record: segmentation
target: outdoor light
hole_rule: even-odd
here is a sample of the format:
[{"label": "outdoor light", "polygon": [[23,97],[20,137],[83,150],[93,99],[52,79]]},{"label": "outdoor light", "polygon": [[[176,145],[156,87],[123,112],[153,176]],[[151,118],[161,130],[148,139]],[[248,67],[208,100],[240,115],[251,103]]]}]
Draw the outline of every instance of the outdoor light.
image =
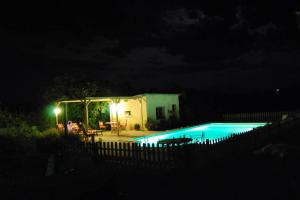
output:
[{"label": "outdoor light", "polygon": [[118,126],[117,131],[118,129],[118,135],[119,137],[119,122],[118,118],[121,113],[123,113],[123,105],[119,103],[111,103],[110,106],[110,112],[114,114],[115,114],[116,118],[116,121],[118,125],[117,128]]},{"label": "outdoor light", "polygon": [[62,113],[61,112],[61,109],[58,107],[57,106],[54,110],[54,111],[56,118],[56,126],[58,123],[58,114]]},{"label": "outdoor light", "polygon": [[116,113],[117,112],[119,114],[121,114],[123,110],[123,106],[119,103],[113,103],[111,104],[110,105],[110,110],[112,113]]},{"label": "outdoor light", "polygon": [[57,107],[54,109],[54,113],[57,115],[61,113],[61,109]]},{"label": "outdoor light", "polygon": [[116,107],[117,107],[115,103],[111,103],[113,104],[110,104],[110,112],[115,113],[116,111]]}]

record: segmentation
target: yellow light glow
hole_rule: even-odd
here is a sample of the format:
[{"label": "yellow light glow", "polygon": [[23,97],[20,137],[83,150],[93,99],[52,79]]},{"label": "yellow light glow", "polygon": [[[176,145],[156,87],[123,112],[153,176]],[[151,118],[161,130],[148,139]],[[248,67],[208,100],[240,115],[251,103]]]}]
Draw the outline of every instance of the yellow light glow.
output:
[{"label": "yellow light glow", "polygon": [[57,106],[54,110],[54,113],[57,115],[61,113],[61,109],[58,107]]},{"label": "yellow light glow", "polygon": [[124,109],[122,104],[118,103],[113,103],[111,104],[110,105],[110,112],[114,114],[115,114],[117,111],[118,115],[122,113],[123,113],[123,111]]}]

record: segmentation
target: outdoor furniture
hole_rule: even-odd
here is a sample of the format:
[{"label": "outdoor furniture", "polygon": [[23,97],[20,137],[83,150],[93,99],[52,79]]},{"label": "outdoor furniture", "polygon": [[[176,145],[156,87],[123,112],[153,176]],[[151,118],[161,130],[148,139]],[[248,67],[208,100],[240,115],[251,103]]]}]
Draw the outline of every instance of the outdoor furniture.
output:
[{"label": "outdoor furniture", "polygon": [[56,123],[56,127],[59,132],[63,132],[64,130],[64,125],[62,123],[58,123],[57,125]]},{"label": "outdoor furniture", "polygon": [[120,132],[122,130],[126,130],[127,124],[127,119],[124,124],[120,124],[120,122],[116,123],[118,122],[115,121],[108,122],[104,123],[110,125],[111,129],[111,133],[118,132],[118,131]]},{"label": "outdoor furniture", "polygon": [[125,124],[120,124],[120,130],[126,130],[127,125],[127,121],[126,119]]},{"label": "outdoor furniture", "polygon": [[104,124],[109,124],[111,128],[111,133],[119,131],[118,130],[118,126],[116,121],[110,121],[112,122],[107,122]]},{"label": "outdoor furniture", "polygon": [[83,137],[84,135],[84,140],[87,141],[89,140],[89,138],[94,136],[98,134],[97,133],[95,130],[91,130],[87,129],[83,123],[79,123],[80,133],[82,130]]},{"label": "outdoor furniture", "polygon": [[102,122],[104,121],[99,121],[98,125],[99,123],[99,129],[104,131],[105,129],[106,131],[106,125]]},{"label": "outdoor furniture", "polygon": [[111,124],[111,132],[117,132],[118,130],[118,123],[116,122],[111,122],[110,126]]},{"label": "outdoor furniture", "polygon": [[106,125],[101,121],[99,121],[98,125],[99,123],[99,130],[94,130],[96,131],[96,135],[98,135],[98,133],[101,133],[99,134],[103,136],[103,131],[107,130],[106,129]]},{"label": "outdoor furniture", "polygon": [[72,123],[71,125],[72,133],[78,133],[79,131],[79,127],[77,123]]}]

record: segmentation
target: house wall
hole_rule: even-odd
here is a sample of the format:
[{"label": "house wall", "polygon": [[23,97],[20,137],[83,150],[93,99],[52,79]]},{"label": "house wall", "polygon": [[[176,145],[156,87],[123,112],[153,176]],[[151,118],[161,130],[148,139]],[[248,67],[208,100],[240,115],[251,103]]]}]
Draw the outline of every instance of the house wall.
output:
[{"label": "house wall", "polygon": [[[125,124],[127,119],[127,125],[125,129],[130,130],[134,129],[134,124],[139,124],[142,130],[144,123],[142,123],[142,119],[144,122],[147,118],[146,105],[145,98],[138,98],[140,99],[121,100],[119,104],[120,104],[120,109],[118,113],[118,119],[121,124]],[[111,112],[111,121],[116,121],[116,112]],[[130,112],[130,115],[128,115],[128,112]]]},{"label": "house wall", "polygon": [[146,94],[147,110],[147,116],[150,121],[159,121],[156,116],[156,108],[159,107],[164,107],[165,119],[169,119],[172,114],[170,111],[172,110],[172,105],[175,104],[176,106],[176,111],[175,113],[178,120],[179,120],[180,116],[179,115],[179,95],[175,94]]},{"label": "house wall", "polygon": [[[153,122],[157,122],[161,119],[157,119],[156,110],[157,107],[164,107],[164,115],[166,120],[170,119],[170,117],[174,114],[170,112],[172,109],[172,105],[176,105],[175,115],[179,121],[180,116],[179,115],[179,95],[175,94],[146,94],[135,99],[120,100],[119,106],[118,119],[121,124],[125,124],[127,119],[127,125],[125,129],[130,130],[134,129],[134,124],[139,124],[141,129],[146,129],[145,126],[146,122],[149,120]],[[111,110],[110,115],[111,121],[116,121],[116,111]],[[130,112],[130,115],[127,115],[128,111]]]}]

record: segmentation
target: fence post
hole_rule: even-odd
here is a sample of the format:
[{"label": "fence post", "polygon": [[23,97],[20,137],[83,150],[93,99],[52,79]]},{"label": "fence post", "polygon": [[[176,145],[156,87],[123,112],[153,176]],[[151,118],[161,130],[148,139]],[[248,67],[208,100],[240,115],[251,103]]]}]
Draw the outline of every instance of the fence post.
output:
[{"label": "fence post", "polygon": [[113,145],[112,147],[111,142],[108,142],[107,144],[108,152],[108,156],[110,160],[112,157],[112,151]]},{"label": "fence post", "polygon": [[132,157],[132,152],[130,147],[130,143],[128,141],[127,146],[127,155],[130,160]]},{"label": "fence post", "polygon": [[103,156],[106,160],[106,142],[103,142]]},{"label": "fence post", "polygon": [[150,162],[151,162],[151,156],[150,143],[148,143],[147,146],[147,157]]},{"label": "fence post", "polygon": [[102,142],[99,142],[99,148],[98,153],[101,158],[103,157],[102,150]]},{"label": "fence post", "polygon": [[174,153],[175,149],[175,146],[174,148],[175,143],[171,143],[171,157],[173,160],[174,162],[175,156],[175,151]]},{"label": "fence post", "polygon": [[123,156],[125,160],[127,157],[126,143],[124,142],[122,143],[123,151]]},{"label": "fence post", "polygon": [[147,144],[143,143],[141,153],[142,151],[143,158],[143,162],[145,166],[146,160],[146,145]]},{"label": "fence post", "polygon": [[92,138],[92,154],[96,154],[96,150],[95,141],[94,135],[93,134],[91,140]]},{"label": "fence post", "polygon": [[114,144],[114,160],[118,160],[118,145],[116,141]]},{"label": "fence post", "polygon": [[142,160],[141,156],[142,158],[141,153],[141,144],[139,143],[137,143],[137,160],[140,161]]},{"label": "fence post", "polygon": [[168,163],[170,163],[172,155],[171,149],[171,145],[172,144],[168,143],[166,145],[166,155]]},{"label": "fence post", "polygon": [[120,141],[119,143],[119,149],[118,147],[119,155],[119,159],[121,163],[122,157],[122,145]]},{"label": "fence post", "polygon": [[165,146],[163,143],[161,146],[161,162],[165,162],[166,161],[165,150]]},{"label": "fence post", "polygon": [[161,153],[160,149],[161,151],[160,144],[157,143],[156,150],[157,156],[156,157],[159,164],[161,160]]},{"label": "fence post", "polygon": [[155,145],[156,144],[152,143],[152,149],[151,147],[152,153],[152,160],[154,164],[156,161],[156,153],[155,149],[156,151]]},{"label": "fence post", "polygon": [[134,164],[137,160],[137,147],[136,149],[137,144],[136,143],[132,143],[132,159],[134,162]]}]

